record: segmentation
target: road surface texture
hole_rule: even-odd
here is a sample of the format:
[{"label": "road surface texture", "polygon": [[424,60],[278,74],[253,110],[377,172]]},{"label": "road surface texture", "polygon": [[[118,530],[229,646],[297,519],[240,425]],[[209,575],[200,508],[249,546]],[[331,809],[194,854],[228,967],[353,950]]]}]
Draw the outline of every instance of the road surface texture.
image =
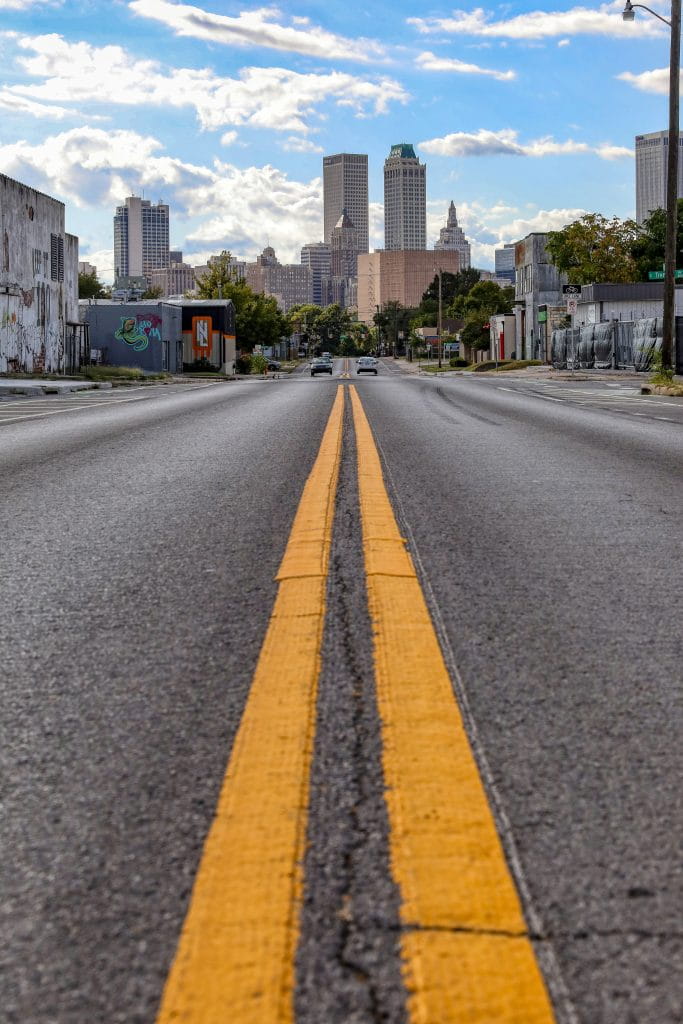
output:
[{"label": "road surface texture", "polygon": [[336,360],[334,376],[176,385],[0,402],[1,778],[3,822],[0,917],[0,1001],[7,1024],[152,1024],[175,1020],[216,1024],[452,1024],[672,1024],[683,1020],[682,687],[683,402],[642,396],[631,385],[402,374],[384,360],[377,378],[355,375],[353,361]]}]

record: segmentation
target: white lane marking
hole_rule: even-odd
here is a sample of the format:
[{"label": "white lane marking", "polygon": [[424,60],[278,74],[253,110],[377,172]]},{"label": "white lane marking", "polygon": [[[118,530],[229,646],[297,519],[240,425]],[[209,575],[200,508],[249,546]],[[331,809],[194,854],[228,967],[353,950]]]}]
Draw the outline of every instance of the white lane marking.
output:
[{"label": "white lane marking", "polygon": [[516,393],[515,389],[505,387],[501,386],[496,386],[498,390],[500,390],[511,393]]},{"label": "white lane marking", "polygon": [[543,400],[550,401],[562,404],[566,404],[563,399],[555,398],[548,395],[543,395],[537,394],[534,396]]}]

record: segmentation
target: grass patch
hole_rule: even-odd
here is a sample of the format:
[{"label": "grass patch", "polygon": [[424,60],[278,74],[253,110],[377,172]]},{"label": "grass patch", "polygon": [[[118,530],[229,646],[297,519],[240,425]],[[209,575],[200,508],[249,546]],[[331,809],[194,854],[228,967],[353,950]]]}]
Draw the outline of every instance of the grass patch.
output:
[{"label": "grass patch", "polygon": [[499,360],[497,364],[494,360],[489,360],[479,363],[473,364],[468,368],[473,372],[506,371],[520,369],[530,366],[539,366],[544,365],[542,361],[538,360]]},{"label": "grass patch", "polygon": [[170,379],[170,375],[163,373],[150,374],[137,367],[113,366],[91,366],[83,369],[80,374],[83,379],[96,382],[137,383],[157,382]]},{"label": "grass patch", "polygon": [[452,368],[448,364],[444,363],[441,368],[436,364],[419,364],[420,371],[434,374],[437,373],[443,373],[450,372]]}]

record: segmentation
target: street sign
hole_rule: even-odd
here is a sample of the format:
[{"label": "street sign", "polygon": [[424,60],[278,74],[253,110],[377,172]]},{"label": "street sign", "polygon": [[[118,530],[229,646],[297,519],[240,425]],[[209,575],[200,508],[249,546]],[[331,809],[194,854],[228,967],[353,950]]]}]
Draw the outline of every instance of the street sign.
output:
[{"label": "street sign", "polygon": [[562,291],[563,295],[581,295],[581,286],[573,284],[566,284],[562,286]]},{"label": "street sign", "polygon": [[578,311],[578,301],[577,297],[573,295],[567,296],[566,305],[567,315],[575,315]]},{"label": "street sign", "polygon": [[[649,271],[648,276],[649,280],[654,281],[663,281],[665,277],[665,271],[664,270],[660,271]],[[683,270],[676,269],[675,272],[675,279],[679,280],[683,279]]]}]

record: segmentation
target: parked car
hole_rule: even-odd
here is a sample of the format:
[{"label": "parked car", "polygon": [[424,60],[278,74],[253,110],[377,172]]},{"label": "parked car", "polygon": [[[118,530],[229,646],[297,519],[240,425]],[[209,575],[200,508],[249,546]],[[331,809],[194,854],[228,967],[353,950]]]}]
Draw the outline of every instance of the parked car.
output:
[{"label": "parked car", "polygon": [[359,374],[365,372],[377,375],[377,361],[374,357],[364,356],[358,359],[356,372]]},{"label": "parked car", "polygon": [[281,369],[281,364],[277,360],[271,359],[267,361],[267,369],[275,371]]},{"label": "parked car", "polygon": [[320,373],[329,373],[331,377],[333,368],[331,361],[326,360],[321,357],[314,359],[311,364],[310,373],[312,377]]}]

